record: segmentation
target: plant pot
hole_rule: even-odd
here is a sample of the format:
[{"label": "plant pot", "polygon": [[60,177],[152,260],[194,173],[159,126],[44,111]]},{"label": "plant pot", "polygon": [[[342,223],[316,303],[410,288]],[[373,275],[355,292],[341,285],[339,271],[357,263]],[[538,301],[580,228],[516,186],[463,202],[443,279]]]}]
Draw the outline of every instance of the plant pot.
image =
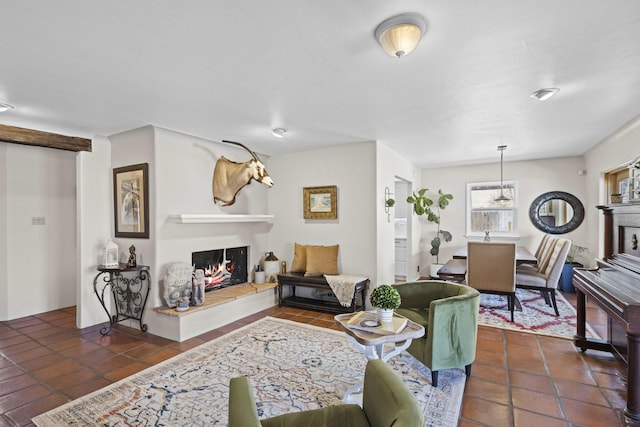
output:
[{"label": "plant pot", "polygon": [[394,311],[393,309],[385,309],[377,308],[378,318],[379,322],[389,322],[392,320]]},{"label": "plant pot", "polygon": [[572,283],[573,271],[575,267],[582,267],[583,265],[579,263],[565,263],[559,280],[559,286],[560,290],[564,292],[575,293],[575,288]]},{"label": "plant pot", "polygon": [[431,279],[439,279],[438,272],[443,266],[445,264],[441,264],[433,263],[429,265],[429,275]]}]

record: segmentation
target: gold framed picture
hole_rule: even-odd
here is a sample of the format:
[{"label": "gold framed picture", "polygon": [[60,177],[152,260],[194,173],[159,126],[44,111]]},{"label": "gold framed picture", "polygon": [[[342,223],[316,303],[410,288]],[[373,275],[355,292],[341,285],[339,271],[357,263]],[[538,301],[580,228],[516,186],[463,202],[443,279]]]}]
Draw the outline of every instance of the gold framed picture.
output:
[{"label": "gold framed picture", "polygon": [[149,238],[149,218],[148,171],[148,163],[134,165],[113,169],[114,203],[115,237],[140,238]]},{"label": "gold framed picture", "polygon": [[316,187],[303,187],[303,205],[304,219],[337,219],[337,186],[320,186]]}]

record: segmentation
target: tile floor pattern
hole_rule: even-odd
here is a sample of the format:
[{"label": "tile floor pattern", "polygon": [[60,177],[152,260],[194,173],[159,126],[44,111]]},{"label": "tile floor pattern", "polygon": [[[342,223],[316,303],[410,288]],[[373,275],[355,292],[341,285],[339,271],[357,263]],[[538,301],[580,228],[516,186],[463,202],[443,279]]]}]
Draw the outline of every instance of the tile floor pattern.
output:
[{"label": "tile floor pattern", "polygon": [[[175,342],[118,325],[107,337],[99,335],[99,326],[79,330],[75,328],[75,308],[72,307],[0,323],[0,427],[32,425],[29,420],[34,416],[121,379],[200,344],[267,315],[335,329],[333,315],[299,309],[274,307],[182,343]],[[625,387],[619,376],[625,368],[607,353],[588,351],[584,354],[576,350],[569,340],[534,335],[480,326],[477,357],[466,385],[459,426],[606,426],[625,425],[620,415],[626,399]],[[588,319],[601,336],[606,336],[606,317],[597,307],[589,306]],[[576,297],[568,293],[567,298],[573,302]]]}]

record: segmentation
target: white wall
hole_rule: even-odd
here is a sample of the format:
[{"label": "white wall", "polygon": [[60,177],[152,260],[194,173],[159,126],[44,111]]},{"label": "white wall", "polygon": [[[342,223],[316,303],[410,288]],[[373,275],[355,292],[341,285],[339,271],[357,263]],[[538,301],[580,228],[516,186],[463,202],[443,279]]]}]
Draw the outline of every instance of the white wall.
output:
[{"label": "white wall", "polygon": [[8,144],[0,143],[0,320],[8,319],[9,294],[8,271],[7,265],[8,261],[7,257],[8,251],[7,226],[7,152]]},{"label": "white wall", "polygon": [[[45,148],[13,144],[0,143],[2,147],[3,183],[0,187],[4,197],[2,223],[3,235],[3,274],[0,278],[0,289],[6,303],[1,306],[0,320],[7,320],[74,305],[76,301],[75,294],[76,248],[75,183],[75,153]],[[45,225],[32,225],[33,217],[44,218]]]},{"label": "white wall", "polygon": [[[597,214],[590,207],[586,194],[586,175],[578,175],[577,170],[586,168],[582,156],[558,159],[517,162],[504,162],[504,181],[513,180],[518,182],[519,189],[518,214],[517,218],[519,234],[518,244],[535,251],[543,232],[534,227],[529,219],[528,212],[531,202],[541,194],[550,191],[564,191],[575,195],[585,205],[585,217],[589,218]],[[423,170],[421,187],[429,188],[430,192],[437,192],[439,188],[455,197],[441,216],[441,229],[452,232],[453,240],[441,246],[440,257],[441,263],[451,258],[455,251],[466,244],[465,231],[466,188],[467,182],[499,181],[500,175],[499,157],[496,164],[491,164]],[[420,247],[422,248],[421,272],[430,263],[435,259],[429,254],[430,244],[436,229],[435,225],[422,220],[422,226]],[[590,247],[589,231],[585,221],[576,231],[564,235],[578,245]]]},{"label": "white wall", "polygon": [[93,290],[93,281],[97,273],[96,266],[103,263],[105,242],[113,235],[113,209],[111,155],[111,143],[106,137],[94,137],[92,141],[92,152],[78,152],[76,159],[76,182],[77,192],[76,213],[77,221],[76,225],[77,235],[76,251],[78,262],[76,274],[77,291],[76,314],[76,323],[79,328],[87,327],[95,324],[106,322],[108,318],[104,310],[100,305]]},{"label": "white wall", "polygon": [[[376,143],[368,142],[331,147],[299,153],[274,156],[268,161],[268,170],[275,183],[268,193],[269,213],[275,216],[273,227],[269,235],[270,249],[278,258],[287,262],[287,267],[292,264],[294,243],[318,245],[328,245],[339,244],[339,269],[342,274],[367,275],[374,284],[377,279],[377,262],[376,235],[380,212],[382,193],[378,194],[376,184]],[[337,185],[338,218],[334,220],[304,220],[303,215],[303,187],[322,186]]]},{"label": "white wall", "polygon": [[603,258],[603,243],[602,239],[603,219],[601,212],[594,206],[607,204],[604,180],[604,173],[614,169],[640,155],[640,115],[637,115],[610,136],[590,150],[584,155],[587,180],[586,193],[587,204],[585,208],[594,214],[587,217],[587,227],[589,235],[589,248],[597,247],[597,258]]}]

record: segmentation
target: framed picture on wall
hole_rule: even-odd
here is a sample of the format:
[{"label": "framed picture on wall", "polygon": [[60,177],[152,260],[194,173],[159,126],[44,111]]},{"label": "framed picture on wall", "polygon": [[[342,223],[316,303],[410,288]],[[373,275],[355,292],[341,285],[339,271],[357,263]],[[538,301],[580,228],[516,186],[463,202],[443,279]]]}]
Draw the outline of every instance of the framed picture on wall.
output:
[{"label": "framed picture on wall", "polygon": [[317,187],[303,187],[303,210],[305,219],[337,219],[337,186],[321,186]]},{"label": "framed picture on wall", "polygon": [[113,169],[114,203],[115,237],[136,238],[149,238],[149,214],[148,177],[148,164],[144,163],[123,167]]}]

